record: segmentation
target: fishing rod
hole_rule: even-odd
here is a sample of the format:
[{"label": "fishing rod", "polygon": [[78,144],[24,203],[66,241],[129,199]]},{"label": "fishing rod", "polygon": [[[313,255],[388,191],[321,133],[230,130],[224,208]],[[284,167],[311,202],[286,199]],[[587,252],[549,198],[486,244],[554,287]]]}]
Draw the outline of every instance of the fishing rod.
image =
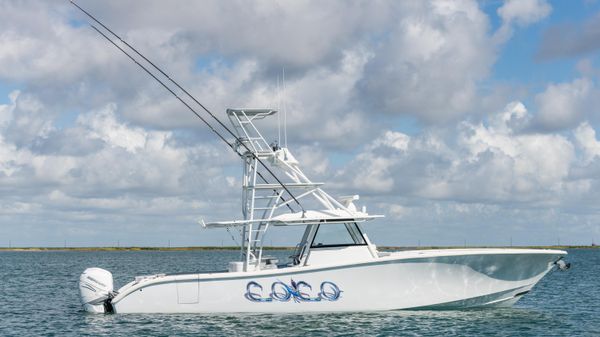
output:
[{"label": "fishing rod", "polygon": [[[285,185],[265,163],[236,135],[225,125],[208,109],[186,90],[161,69],[110,29],[88,12],[82,8],[72,0],[69,0],[74,6],[100,25],[147,62],[187,95],[226,130],[229,134],[235,138],[237,143],[243,146],[263,167],[266,171],[270,173],[277,182],[292,198],[305,214],[305,210],[298,200]],[[140,63],[126,51],[91,23],[90,25],[93,29],[100,34],[129,58],[159,83],[201,120],[205,125],[231,148],[235,152],[240,156],[243,156],[236,149],[234,145],[230,143],[203,117],[152,72],[146,67]],[[257,171],[258,176],[266,183],[269,182]],[[288,207],[293,212],[288,202]]]},{"label": "fishing rod", "polygon": [[[154,74],[141,64],[133,57],[96,27],[93,25],[89,25],[123,53],[159,83],[191,111],[203,122],[208,126],[210,130],[214,133],[230,147],[238,156],[242,157],[243,155],[238,152],[233,144],[229,143],[213,126],[194,109]],[[234,135],[238,143],[243,145],[260,164],[268,171],[296,202],[301,208],[304,213],[305,210],[295,197],[270,169],[236,136]],[[257,171],[257,174],[266,184],[268,181],[261,173]],[[295,212],[288,203],[287,205],[291,212]],[[281,198],[285,203],[285,200],[282,196]]]}]

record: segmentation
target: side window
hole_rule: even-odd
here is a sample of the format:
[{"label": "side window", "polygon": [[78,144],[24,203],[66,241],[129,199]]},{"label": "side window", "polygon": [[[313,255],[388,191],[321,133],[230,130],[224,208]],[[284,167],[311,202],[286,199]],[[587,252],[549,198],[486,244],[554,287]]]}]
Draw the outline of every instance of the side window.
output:
[{"label": "side window", "polygon": [[347,223],[343,224],[321,224],[318,228],[312,243],[311,247],[315,248],[322,247],[340,246],[363,245],[365,244],[362,234],[355,223]]}]

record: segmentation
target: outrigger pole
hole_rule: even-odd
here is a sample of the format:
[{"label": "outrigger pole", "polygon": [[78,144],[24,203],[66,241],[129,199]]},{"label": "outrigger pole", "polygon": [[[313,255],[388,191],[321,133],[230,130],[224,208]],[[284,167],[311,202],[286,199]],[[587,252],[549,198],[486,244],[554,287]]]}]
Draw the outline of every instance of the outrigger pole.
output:
[{"label": "outrigger pole", "polygon": [[[225,129],[229,134],[235,138],[237,144],[241,145],[251,154],[252,158],[257,160],[263,167],[292,198],[305,214],[305,210],[298,200],[287,187],[263,161],[236,135],[225,125],[208,109],[186,90],[161,69],[105,25],[88,12],[82,8],[72,0],[69,0],[72,4],[87,16],[97,23],[126,46],[142,58],[188,96]],[[222,140],[237,154],[241,157],[243,156],[237,151],[235,146],[227,141],[222,134],[217,131],[213,126],[194,109],[153,73],[148,68],[141,64],[132,56],[126,51],[95,26],[90,23],[90,26],[129,58],[160,84],[202,121],[206,126]],[[258,176],[266,183],[269,182],[257,171]],[[289,209],[293,212],[293,209],[287,204]]]}]

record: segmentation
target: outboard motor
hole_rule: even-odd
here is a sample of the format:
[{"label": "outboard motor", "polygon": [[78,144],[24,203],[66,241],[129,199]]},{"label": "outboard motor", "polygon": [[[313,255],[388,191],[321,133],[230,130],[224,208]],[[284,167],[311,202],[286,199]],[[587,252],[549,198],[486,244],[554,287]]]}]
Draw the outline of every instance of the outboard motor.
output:
[{"label": "outboard motor", "polygon": [[114,311],[110,302],[114,296],[113,287],[113,278],[111,272],[100,268],[88,268],[81,274],[79,282],[79,287],[82,303],[86,311],[96,313],[110,313]]},{"label": "outboard motor", "polygon": [[570,269],[571,265],[571,263],[566,263],[562,258],[558,260],[555,263],[559,269],[559,270],[564,271]]}]

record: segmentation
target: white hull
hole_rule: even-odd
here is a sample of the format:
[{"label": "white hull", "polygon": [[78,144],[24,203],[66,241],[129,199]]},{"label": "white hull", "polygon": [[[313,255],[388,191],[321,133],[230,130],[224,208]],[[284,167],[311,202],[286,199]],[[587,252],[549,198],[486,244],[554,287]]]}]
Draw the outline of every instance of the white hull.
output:
[{"label": "white hull", "polygon": [[[112,307],[115,313],[176,313],[275,312],[367,311],[407,309],[451,309],[490,306],[510,306],[531,289],[554,265],[567,252],[551,250],[496,249],[449,249],[399,252],[374,260],[341,265],[292,267],[254,272],[231,272],[202,274],[158,275],[135,281],[119,289],[118,294],[112,301]],[[104,312],[104,307],[87,305],[86,310],[94,312]]]}]

